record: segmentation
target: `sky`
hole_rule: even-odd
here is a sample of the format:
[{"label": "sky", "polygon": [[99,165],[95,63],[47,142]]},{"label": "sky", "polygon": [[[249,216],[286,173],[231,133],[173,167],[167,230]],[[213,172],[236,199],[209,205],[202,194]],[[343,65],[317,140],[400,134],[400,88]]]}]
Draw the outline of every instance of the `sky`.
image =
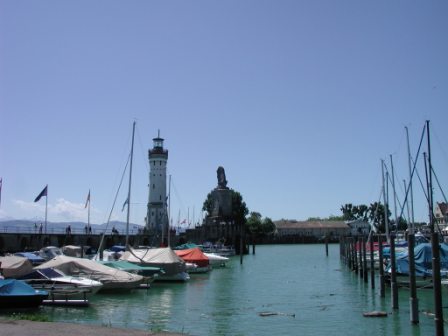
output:
[{"label": "sky", "polygon": [[[434,185],[434,201],[443,201],[443,192],[448,195],[448,71],[448,3],[444,1],[336,1],[330,0],[230,1],[120,1],[0,0],[0,177],[2,181],[0,219],[45,219],[45,197],[35,203],[36,196],[48,184],[48,221],[87,221],[86,197],[91,191],[91,224],[105,223],[109,217],[126,222],[126,211],[122,211],[128,188],[127,176],[117,195],[118,188],[131,147],[132,122],[136,121],[130,221],[144,225],[149,181],[148,153],[159,130],[169,154],[168,173],[171,177],[170,215],[175,223],[188,217],[191,222],[200,220],[202,206],[207,195],[217,184],[216,169],[224,166],[229,187],[240,192],[249,209],[274,220],[341,215],[342,204],[369,204],[379,200],[382,186],[381,160],[385,160],[390,170],[392,156],[398,198],[403,201],[403,180],[409,180],[405,126],[409,129],[411,155],[417,162],[416,169],[424,184],[423,151],[427,151],[426,138],[421,151],[417,152],[425,121],[430,120],[432,164],[441,186]],[[413,179],[415,220],[428,221],[428,208],[419,179]]]}]

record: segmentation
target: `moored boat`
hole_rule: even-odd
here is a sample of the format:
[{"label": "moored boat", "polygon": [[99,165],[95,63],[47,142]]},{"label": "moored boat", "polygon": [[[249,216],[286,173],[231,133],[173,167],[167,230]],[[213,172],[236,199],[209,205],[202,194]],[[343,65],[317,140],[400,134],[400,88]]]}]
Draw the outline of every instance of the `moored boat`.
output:
[{"label": "moored boat", "polygon": [[94,280],[76,276],[69,276],[56,269],[50,268],[46,268],[42,269],[37,269],[30,273],[20,278],[35,289],[45,290],[49,292],[49,297],[52,299],[72,299],[70,300],[86,299],[100,290],[104,286],[101,282]]},{"label": "moored boat", "polygon": [[37,290],[33,288],[24,282],[19,280],[11,279],[0,279],[0,309],[23,308],[35,308],[42,304],[42,301],[48,297],[48,292],[41,290]]},{"label": "moored boat", "polygon": [[197,246],[196,248],[177,250],[173,251],[187,263],[191,263],[196,265],[197,267],[186,270],[190,273],[204,273],[208,272],[211,268],[209,259]]},{"label": "moored boat", "polygon": [[188,281],[190,278],[186,271],[185,262],[179,257],[176,254],[170,247],[167,248],[141,249],[130,249],[124,253],[121,259],[143,266],[150,266],[162,268],[164,272],[164,274],[158,277],[155,281]]},{"label": "moored boat", "polygon": [[59,270],[68,275],[74,276],[78,276],[99,281],[104,284],[100,291],[110,290],[111,291],[120,291],[138,288],[144,280],[142,276],[134,274],[100,264],[99,262],[87,259],[64,256],[63,255],[55,258],[35,268],[35,269],[54,268]]}]

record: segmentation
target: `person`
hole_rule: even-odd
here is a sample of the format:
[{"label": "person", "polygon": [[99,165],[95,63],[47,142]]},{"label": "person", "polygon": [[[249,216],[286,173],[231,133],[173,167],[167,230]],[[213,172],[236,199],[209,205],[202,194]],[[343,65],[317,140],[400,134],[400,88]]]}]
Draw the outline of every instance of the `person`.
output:
[{"label": "person", "polygon": [[39,228],[39,234],[43,234],[42,233],[43,226],[42,223],[40,223]]},{"label": "person", "polygon": [[34,233],[37,233],[37,226],[38,228],[36,221],[34,224]]},{"label": "person", "polygon": [[85,234],[89,233],[88,232],[88,227],[86,224],[84,230],[85,230]]},{"label": "person", "polygon": [[66,234],[69,235],[71,235],[71,227],[72,226],[68,225],[66,230]]},{"label": "person", "polygon": [[88,231],[89,235],[92,234],[92,229],[90,225],[89,224]]}]

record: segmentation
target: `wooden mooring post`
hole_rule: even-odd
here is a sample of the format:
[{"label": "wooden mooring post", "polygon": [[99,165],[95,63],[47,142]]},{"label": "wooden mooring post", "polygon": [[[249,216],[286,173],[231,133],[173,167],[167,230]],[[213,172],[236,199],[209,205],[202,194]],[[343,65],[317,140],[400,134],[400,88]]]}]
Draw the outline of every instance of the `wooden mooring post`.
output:
[{"label": "wooden mooring post", "polygon": [[371,288],[374,289],[375,287],[375,283],[374,258],[374,237],[373,233],[370,237],[370,273],[371,277],[370,278],[371,284]]},{"label": "wooden mooring post", "polygon": [[391,269],[391,275],[390,279],[391,285],[391,299],[392,309],[397,309],[399,308],[398,297],[398,288],[396,276],[396,266],[395,245],[395,236],[393,233],[390,237],[390,247]]},{"label": "wooden mooring post", "polygon": [[366,242],[363,237],[362,241],[362,245],[363,261],[363,278],[365,283],[369,282],[368,281],[368,271],[367,266],[366,249]]},{"label": "wooden mooring post", "polygon": [[383,250],[383,243],[382,245],[383,238],[381,234],[379,234],[378,237],[379,258],[379,268],[380,288],[380,297],[384,298],[385,296],[385,288],[384,269]]},{"label": "wooden mooring post", "polygon": [[415,267],[415,257],[414,252],[415,240],[415,236],[412,232],[408,236],[408,245],[409,267],[409,271],[410,293],[410,319],[411,323],[415,324],[419,324],[418,306],[418,302],[416,286]]}]

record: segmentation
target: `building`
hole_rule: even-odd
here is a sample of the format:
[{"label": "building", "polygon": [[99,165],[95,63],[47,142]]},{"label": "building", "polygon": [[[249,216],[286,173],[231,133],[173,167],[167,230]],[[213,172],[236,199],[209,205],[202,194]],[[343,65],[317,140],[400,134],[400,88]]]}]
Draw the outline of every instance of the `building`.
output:
[{"label": "building", "polygon": [[350,229],[350,235],[354,236],[361,235],[366,236],[370,233],[371,227],[370,223],[360,219],[350,221],[346,222]]},{"label": "building", "polygon": [[444,225],[448,224],[448,204],[443,202],[441,203],[437,202],[435,208],[435,220],[437,224],[444,224]]},{"label": "building", "polygon": [[315,239],[318,240],[327,237],[334,239],[350,234],[350,227],[343,221],[307,221],[285,220],[274,221],[276,228],[276,233],[279,238],[291,236],[307,238],[311,240]]},{"label": "building", "polygon": [[157,236],[161,234],[163,229],[167,229],[168,225],[167,200],[167,191],[166,174],[168,155],[168,150],[163,149],[163,143],[164,139],[160,137],[160,130],[157,137],[153,139],[153,148],[148,150],[149,163],[150,167],[149,180],[149,200],[147,210],[147,222],[146,224],[147,228]]}]

